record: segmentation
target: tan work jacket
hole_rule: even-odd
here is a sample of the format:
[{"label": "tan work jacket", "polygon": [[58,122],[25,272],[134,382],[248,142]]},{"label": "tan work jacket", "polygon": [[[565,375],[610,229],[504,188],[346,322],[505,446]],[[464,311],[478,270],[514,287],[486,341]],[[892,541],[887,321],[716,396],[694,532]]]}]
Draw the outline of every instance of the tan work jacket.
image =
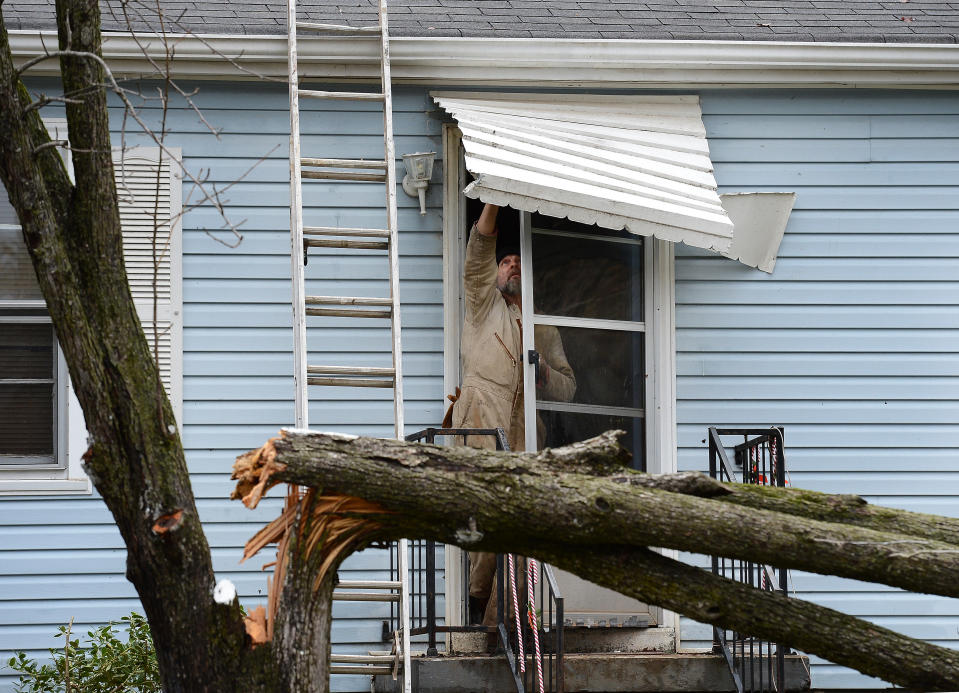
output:
[{"label": "tan work jacket", "polygon": [[[453,408],[453,427],[505,428],[511,449],[518,452],[525,449],[521,311],[516,305],[508,303],[496,287],[497,266],[495,259],[496,237],[481,235],[474,227],[468,243],[464,268],[465,315],[461,346],[463,380],[461,393]],[[558,330],[551,326],[536,325],[534,332],[535,346],[550,369],[548,382],[537,390],[541,398],[556,401],[569,401],[575,392],[575,378],[566,357]],[[468,440],[471,446],[493,449],[496,443],[490,436]]]}]

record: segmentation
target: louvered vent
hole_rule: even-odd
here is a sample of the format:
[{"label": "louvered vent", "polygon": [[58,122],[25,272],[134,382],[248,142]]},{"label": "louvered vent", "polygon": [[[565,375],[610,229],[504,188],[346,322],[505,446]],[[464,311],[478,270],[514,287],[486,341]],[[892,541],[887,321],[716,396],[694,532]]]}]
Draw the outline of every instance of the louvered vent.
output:
[{"label": "louvered vent", "polygon": [[[179,278],[179,220],[174,216],[180,212],[179,183],[169,159],[159,157],[159,149],[135,148],[114,154],[115,172],[123,236],[125,263],[131,290],[151,351],[157,353],[161,377],[175,408],[179,409],[179,378],[174,376],[176,369],[173,365],[181,347],[181,335]],[[157,320],[154,326],[154,291],[157,299]],[[158,343],[153,342],[155,330],[159,336]]]}]

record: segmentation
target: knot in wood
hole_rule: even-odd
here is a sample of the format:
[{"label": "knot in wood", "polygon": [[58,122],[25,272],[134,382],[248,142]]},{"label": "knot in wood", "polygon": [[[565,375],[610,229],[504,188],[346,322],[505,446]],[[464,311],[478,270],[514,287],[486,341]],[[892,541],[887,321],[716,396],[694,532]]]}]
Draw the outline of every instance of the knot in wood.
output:
[{"label": "knot in wood", "polygon": [[478,530],[476,521],[474,517],[470,517],[468,521],[468,527],[458,529],[454,534],[458,544],[472,545],[480,541],[484,536],[483,532]]},{"label": "knot in wood", "polygon": [[157,518],[152,528],[152,532],[157,535],[165,534],[175,530],[182,524],[183,510],[179,509],[172,512],[164,514]]}]

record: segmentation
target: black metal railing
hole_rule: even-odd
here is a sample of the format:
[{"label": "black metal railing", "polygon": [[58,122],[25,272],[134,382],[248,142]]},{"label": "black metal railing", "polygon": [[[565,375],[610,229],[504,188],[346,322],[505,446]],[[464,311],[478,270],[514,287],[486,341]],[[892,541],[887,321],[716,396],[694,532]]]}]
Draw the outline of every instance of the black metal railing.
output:
[{"label": "black metal railing", "polygon": [[[785,486],[784,430],[780,428],[756,429],[720,429],[709,427],[709,467],[711,477],[724,482],[737,482],[769,486]],[[785,691],[785,656],[787,649],[785,644],[765,641],[739,632],[713,627],[713,651],[723,654],[731,671],[738,693],[750,692]],[[787,593],[787,570],[746,561],[712,556],[712,572],[759,589]],[[724,437],[732,437],[740,442],[732,443],[733,463],[730,462]]]},{"label": "black metal railing", "polygon": [[[410,540],[410,635],[425,640],[427,656],[438,655],[438,635],[448,633],[495,633],[497,641],[496,654],[506,655],[518,692],[539,691],[538,668],[534,656],[534,639],[529,617],[527,570],[526,558],[514,557],[514,570],[520,615],[521,635],[517,635],[512,598],[512,586],[508,585],[508,557],[497,555],[497,577],[495,583],[497,602],[497,622],[495,626],[471,625],[467,605],[469,565],[468,553],[463,551],[462,587],[463,603],[460,607],[463,625],[447,625],[437,611],[438,594],[437,587],[441,580],[437,572],[437,556],[443,554],[445,546],[432,541]],[[551,568],[537,562],[533,607],[542,654],[543,690],[552,693],[562,693],[564,689],[563,664],[563,633],[564,619],[563,600]],[[497,450],[510,450],[503,428],[484,429],[470,428],[428,428],[405,437],[407,441],[435,444],[438,437],[450,437],[464,444],[473,436],[494,436]],[[392,634],[399,626],[398,604],[392,603],[390,621],[383,624],[383,641],[392,641]],[[399,580],[396,541],[390,544],[390,580]],[[520,658],[520,638],[522,638],[524,656]]]}]

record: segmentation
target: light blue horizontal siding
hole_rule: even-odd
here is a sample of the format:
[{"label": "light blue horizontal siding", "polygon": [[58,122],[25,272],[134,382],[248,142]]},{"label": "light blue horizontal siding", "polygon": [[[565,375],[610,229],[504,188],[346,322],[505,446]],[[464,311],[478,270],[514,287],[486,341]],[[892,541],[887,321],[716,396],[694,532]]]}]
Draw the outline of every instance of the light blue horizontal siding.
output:
[{"label": "light blue horizontal siding", "polygon": [[[706,469],[705,435],[707,426],[785,426],[787,462],[791,485],[836,493],[858,493],[873,503],[956,516],[959,505],[959,302],[959,98],[954,93],[745,93],[703,93],[703,113],[721,191],[795,191],[797,198],[772,276],[680,246],[676,262],[677,407],[680,469]],[[790,581],[796,595],[856,615],[904,633],[952,647],[959,647],[956,601],[832,577],[794,573]],[[876,681],[813,657],[813,688],[871,687]],[[710,629],[683,619],[684,644],[708,647]],[[688,558],[704,566],[705,557]]]},{"label": "light blue horizontal siding", "polygon": [[[959,100],[945,92],[704,92],[702,102],[718,182],[723,190],[794,190],[799,194],[773,277],[681,247],[677,261],[678,428],[680,468],[701,470],[705,464],[704,434],[707,425],[785,424],[791,480],[796,486],[865,494],[872,503],[956,515],[959,423],[953,379],[959,375],[959,282],[952,266],[959,253]],[[182,147],[186,164],[220,185],[247,176],[226,194],[228,210],[244,238],[236,249],[215,241],[233,239],[209,205],[190,211],[184,222],[184,441],[218,576],[233,578],[246,605],[263,602],[265,554],[239,565],[244,539],[277,514],[281,500],[269,498],[254,512],[226,499],[231,460],[291,423],[291,351],[285,89],[281,86],[200,84],[195,101],[223,132],[217,141],[187,108],[170,112],[170,145]],[[123,576],[125,553],[109,514],[98,500],[0,499],[0,659],[16,646],[40,653],[56,643],[51,632],[76,614],[80,630],[124,614],[136,600]],[[428,214],[420,217],[414,199],[398,195],[408,430],[437,423],[442,414],[442,186],[434,184],[428,194]],[[947,646],[956,646],[956,607],[948,601],[835,578],[796,573],[792,580],[799,594]],[[377,157],[381,149],[379,111],[375,104],[304,103],[304,155]],[[310,319],[311,362],[385,365],[390,347],[384,320],[356,329],[337,319]],[[381,187],[321,182],[306,189],[307,218],[318,224],[368,226],[384,224]],[[331,389],[310,408],[311,423],[347,432],[383,436],[392,435],[387,393]],[[309,293],[377,296],[385,293],[385,263],[377,265],[374,252],[330,253],[335,264],[310,263]],[[435,150],[442,156],[439,122],[423,88],[396,89],[397,152]],[[333,634],[337,651],[358,653],[381,648],[379,607],[336,604]],[[871,680],[814,658],[814,687],[870,687]],[[349,558],[346,577],[381,575],[383,552],[366,551]],[[362,676],[336,678],[333,690],[367,690]],[[707,630],[689,627],[689,644],[709,637]],[[146,107],[144,117],[155,123],[160,111]],[[0,673],[0,690],[11,681]],[[51,522],[69,516],[69,526]]]},{"label": "light blue horizontal siding", "polygon": [[[228,215],[243,239],[221,229],[224,219],[208,204],[188,211],[183,220],[184,410],[182,433],[198,507],[212,550],[217,577],[234,580],[244,605],[252,608],[266,599],[266,575],[260,567],[273,559],[269,549],[241,564],[243,545],[261,526],[276,517],[282,505],[279,489],[253,512],[229,498],[231,464],[237,454],[258,446],[293,421],[287,94],[284,86],[198,84],[195,100],[209,122],[222,130],[217,140],[193,112],[179,104],[168,115],[168,144],[182,149],[185,165],[221,188],[244,177],[222,195]],[[45,658],[57,626],[74,618],[74,632],[82,632],[141,607],[124,575],[126,558],[122,540],[101,500],[87,499],[0,498],[0,662],[17,648]],[[420,216],[417,201],[399,193],[400,266],[408,431],[439,423],[443,416],[442,263],[442,187],[434,185],[427,197],[428,215]],[[303,104],[303,156],[382,158],[382,111],[377,105],[311,102]],[[371,366],[389,364],[389,322],[309,318],[310,363]],[[310,417],[313,428],[392,437],[392,391],[313,388]],[[326,295],[386,296],[388,272],[385,252],[312,252],[307,270],[307,293]],[[305,182],[305,221],[314,225],[385,226],[385,197],[382,184]],[[439,120],[427,117],[426,90],[405,88],[394,90],[396,152],[437,150],[437,179],[442,166]],[[358,654],[389,647],[379,640],[389,605],[336,602],[332,634],[335,651]],[[340,572],[343,579],[385,578],[386,554],[380,549],[351,555]],[[368,677],[334,677],[333,691],[368,691]],[[147,106],[141,116],[157,124],[160,111]],[[152,144],[128,129],[127,144]],[[0,690],[9,690],[13,679],[0,669]],[[121,126],[122,111],[113,105],[114,127]]]}]

